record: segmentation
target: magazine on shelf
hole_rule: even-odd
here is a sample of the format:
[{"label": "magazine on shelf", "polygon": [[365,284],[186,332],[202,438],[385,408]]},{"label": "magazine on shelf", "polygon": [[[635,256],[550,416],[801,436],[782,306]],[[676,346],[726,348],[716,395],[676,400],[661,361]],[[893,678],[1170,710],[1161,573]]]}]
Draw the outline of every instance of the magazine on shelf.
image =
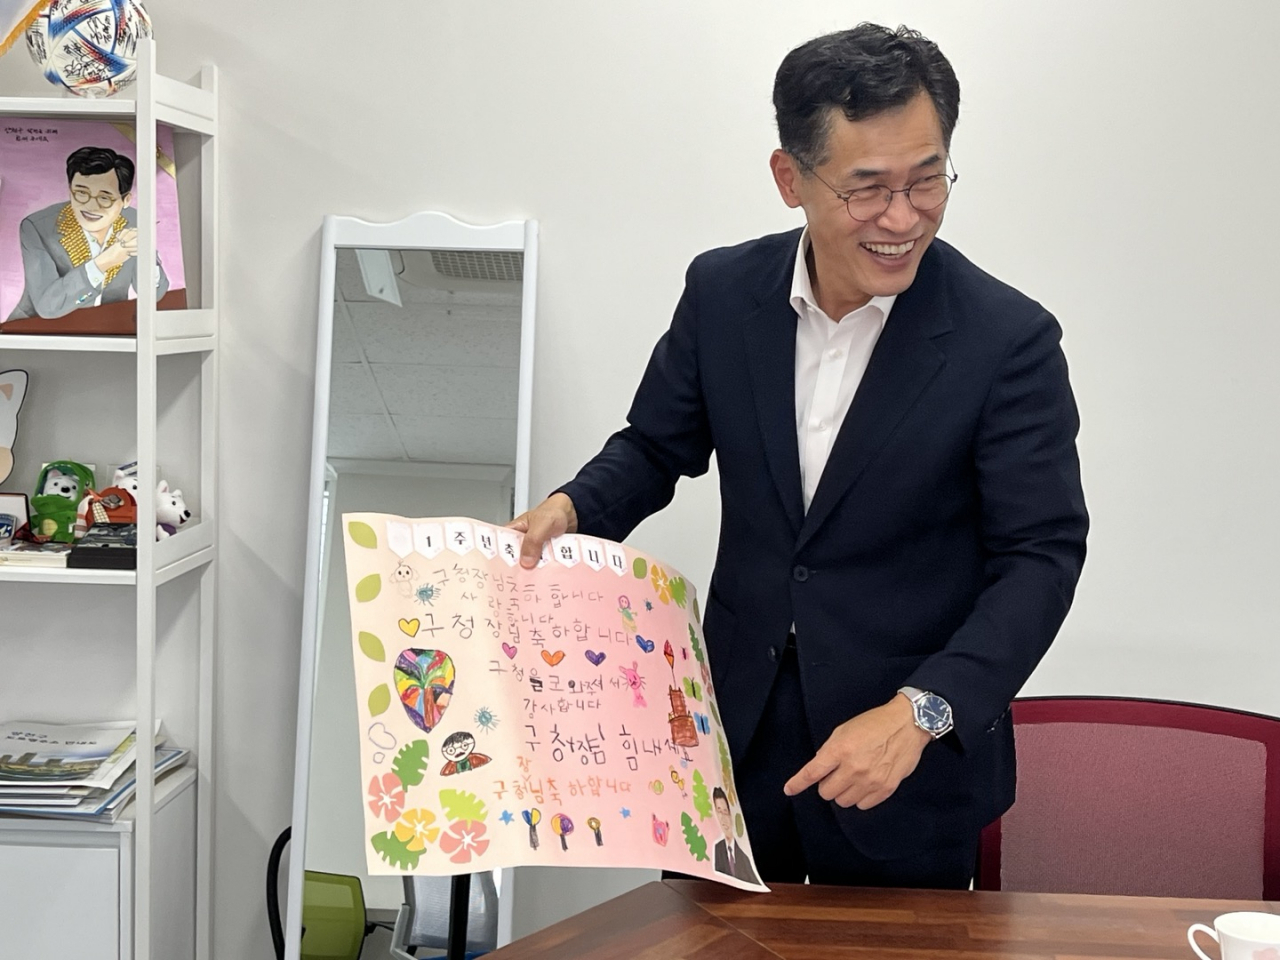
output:
[{"label": "magazine on shelf", "polygon": [[73,545],[59,542],[36,543],[27,541],[14,541],[8,545],[0,546],[0,565],[36,567],[65,567]]},{"label": "magazine on shelf", "polygon": [[[0,814],[9,814],[47,818],[89,820],[104,822],[115,822],[123,813],[136,792],[135,766],[131,763],[127,770],[109,790],[96,791],[89,796],[80,798],[74,805],[47,806],[32,804],[23,805],[0,803]],[[172,770],[184,764],[190,754],[190,750],[171,747],[158,747],[155,752],[155,775],[157,783]]]},{"label": "magazine on shelf", "polygon": [[[97,789],[109,789],[135,759],[135,724],[131,721],[113,721],[89,724],[53,724],[16,721],[0,724],[0,790],[15,787],[87,787]],[[156,722],[156,733],[160,731],[160,721]]]}]

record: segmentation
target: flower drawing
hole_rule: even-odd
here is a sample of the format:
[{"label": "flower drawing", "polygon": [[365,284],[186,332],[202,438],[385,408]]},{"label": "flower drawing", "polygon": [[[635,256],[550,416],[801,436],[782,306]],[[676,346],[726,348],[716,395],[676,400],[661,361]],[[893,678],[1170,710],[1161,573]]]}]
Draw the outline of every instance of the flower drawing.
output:
[{"label": "flower drawing", "polygon": [[393,773],[386,773],[380,778],[376,775],[372,778],[368,789],[369,807],[373,815],[385,818],[389,822],[395,822],[399,817],[405,804],[405,794],[400,779]]},{"label": "flower drawing", "polygon": [[439,845],[453,863],[467,863],[474,857],[481,857],[488,848],[490,840],[484,839],[486,827],[481,821],[464,819],[453,822],[440,837]]},{"label": "flower drawing", "polygon": [[435,825],[436,815],[428,810],[417,808],[406,811],[395,824],[394,831],[396,838],[406,845],[407,849],[414,852],[423,851],[427,845],[435,842],[441,830]]},{"label": "flower drawing", "polygon": [[658,596],[659,601],[665,605],[670,603],[672,596],[670,581],[664,571],[655,563],[651,568],[651,572],[650,576],[651,582]]}]

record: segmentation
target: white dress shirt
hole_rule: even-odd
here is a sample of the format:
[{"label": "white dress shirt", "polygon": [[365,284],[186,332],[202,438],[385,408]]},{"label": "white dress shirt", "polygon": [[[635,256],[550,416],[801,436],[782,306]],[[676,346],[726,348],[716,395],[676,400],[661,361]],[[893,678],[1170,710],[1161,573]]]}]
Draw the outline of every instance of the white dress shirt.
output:
[{"label": "white dress shirt", "polygon": [[844,420],[897,296],[874,297],[865,305],[834,321],[816,304],[807,262],[810,237],[807,226],[801,236],[796,258],[790,301],[798,316],[795,364],[795,409],[804,505],[806,513],[811,504],[835,438]]}]

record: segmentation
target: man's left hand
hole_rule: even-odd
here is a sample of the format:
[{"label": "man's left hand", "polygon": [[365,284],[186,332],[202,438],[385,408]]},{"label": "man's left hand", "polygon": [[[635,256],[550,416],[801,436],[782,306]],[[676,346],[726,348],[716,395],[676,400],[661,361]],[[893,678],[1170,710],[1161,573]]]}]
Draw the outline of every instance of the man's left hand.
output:
[{"label": "man's left hand", "polygon": [[890,702],[856,716],[837,727],[812,760],[787,782],[783,792],[793,797],[816,783],[823,800],[833,800],[841,806],[869,810],[890,797],[902,781],[914,771],[924,749],[932,738],[915,724],[913,706],[904,695],[896,695]]}]

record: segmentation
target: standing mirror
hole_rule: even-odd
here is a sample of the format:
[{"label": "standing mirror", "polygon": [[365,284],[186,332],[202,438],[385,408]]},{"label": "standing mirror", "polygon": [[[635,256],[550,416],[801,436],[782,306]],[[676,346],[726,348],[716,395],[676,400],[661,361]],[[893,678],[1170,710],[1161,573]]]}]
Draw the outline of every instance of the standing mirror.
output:
[{"label": "standing mirror", "polygon": [[[284,930],[285,958],[298,960],[301,941],[304,879],[326,874],[357,878],[370,916],[395,916],[407,893],[402,878],[367,875],[359,761],[365,735],[358,726],[340,517],[346,511],[375,511],[410,516],[469,516],[502,525],[527,508],[537,239],[536,221],[516,221],[483,227],[469,226],[441,213],[422,213],[393,224],[374,224],[347,217],[326,217],[323,228],[314,421],[291,848]],[[498,897],[498,938],[509,939],[510,903]]]}]

